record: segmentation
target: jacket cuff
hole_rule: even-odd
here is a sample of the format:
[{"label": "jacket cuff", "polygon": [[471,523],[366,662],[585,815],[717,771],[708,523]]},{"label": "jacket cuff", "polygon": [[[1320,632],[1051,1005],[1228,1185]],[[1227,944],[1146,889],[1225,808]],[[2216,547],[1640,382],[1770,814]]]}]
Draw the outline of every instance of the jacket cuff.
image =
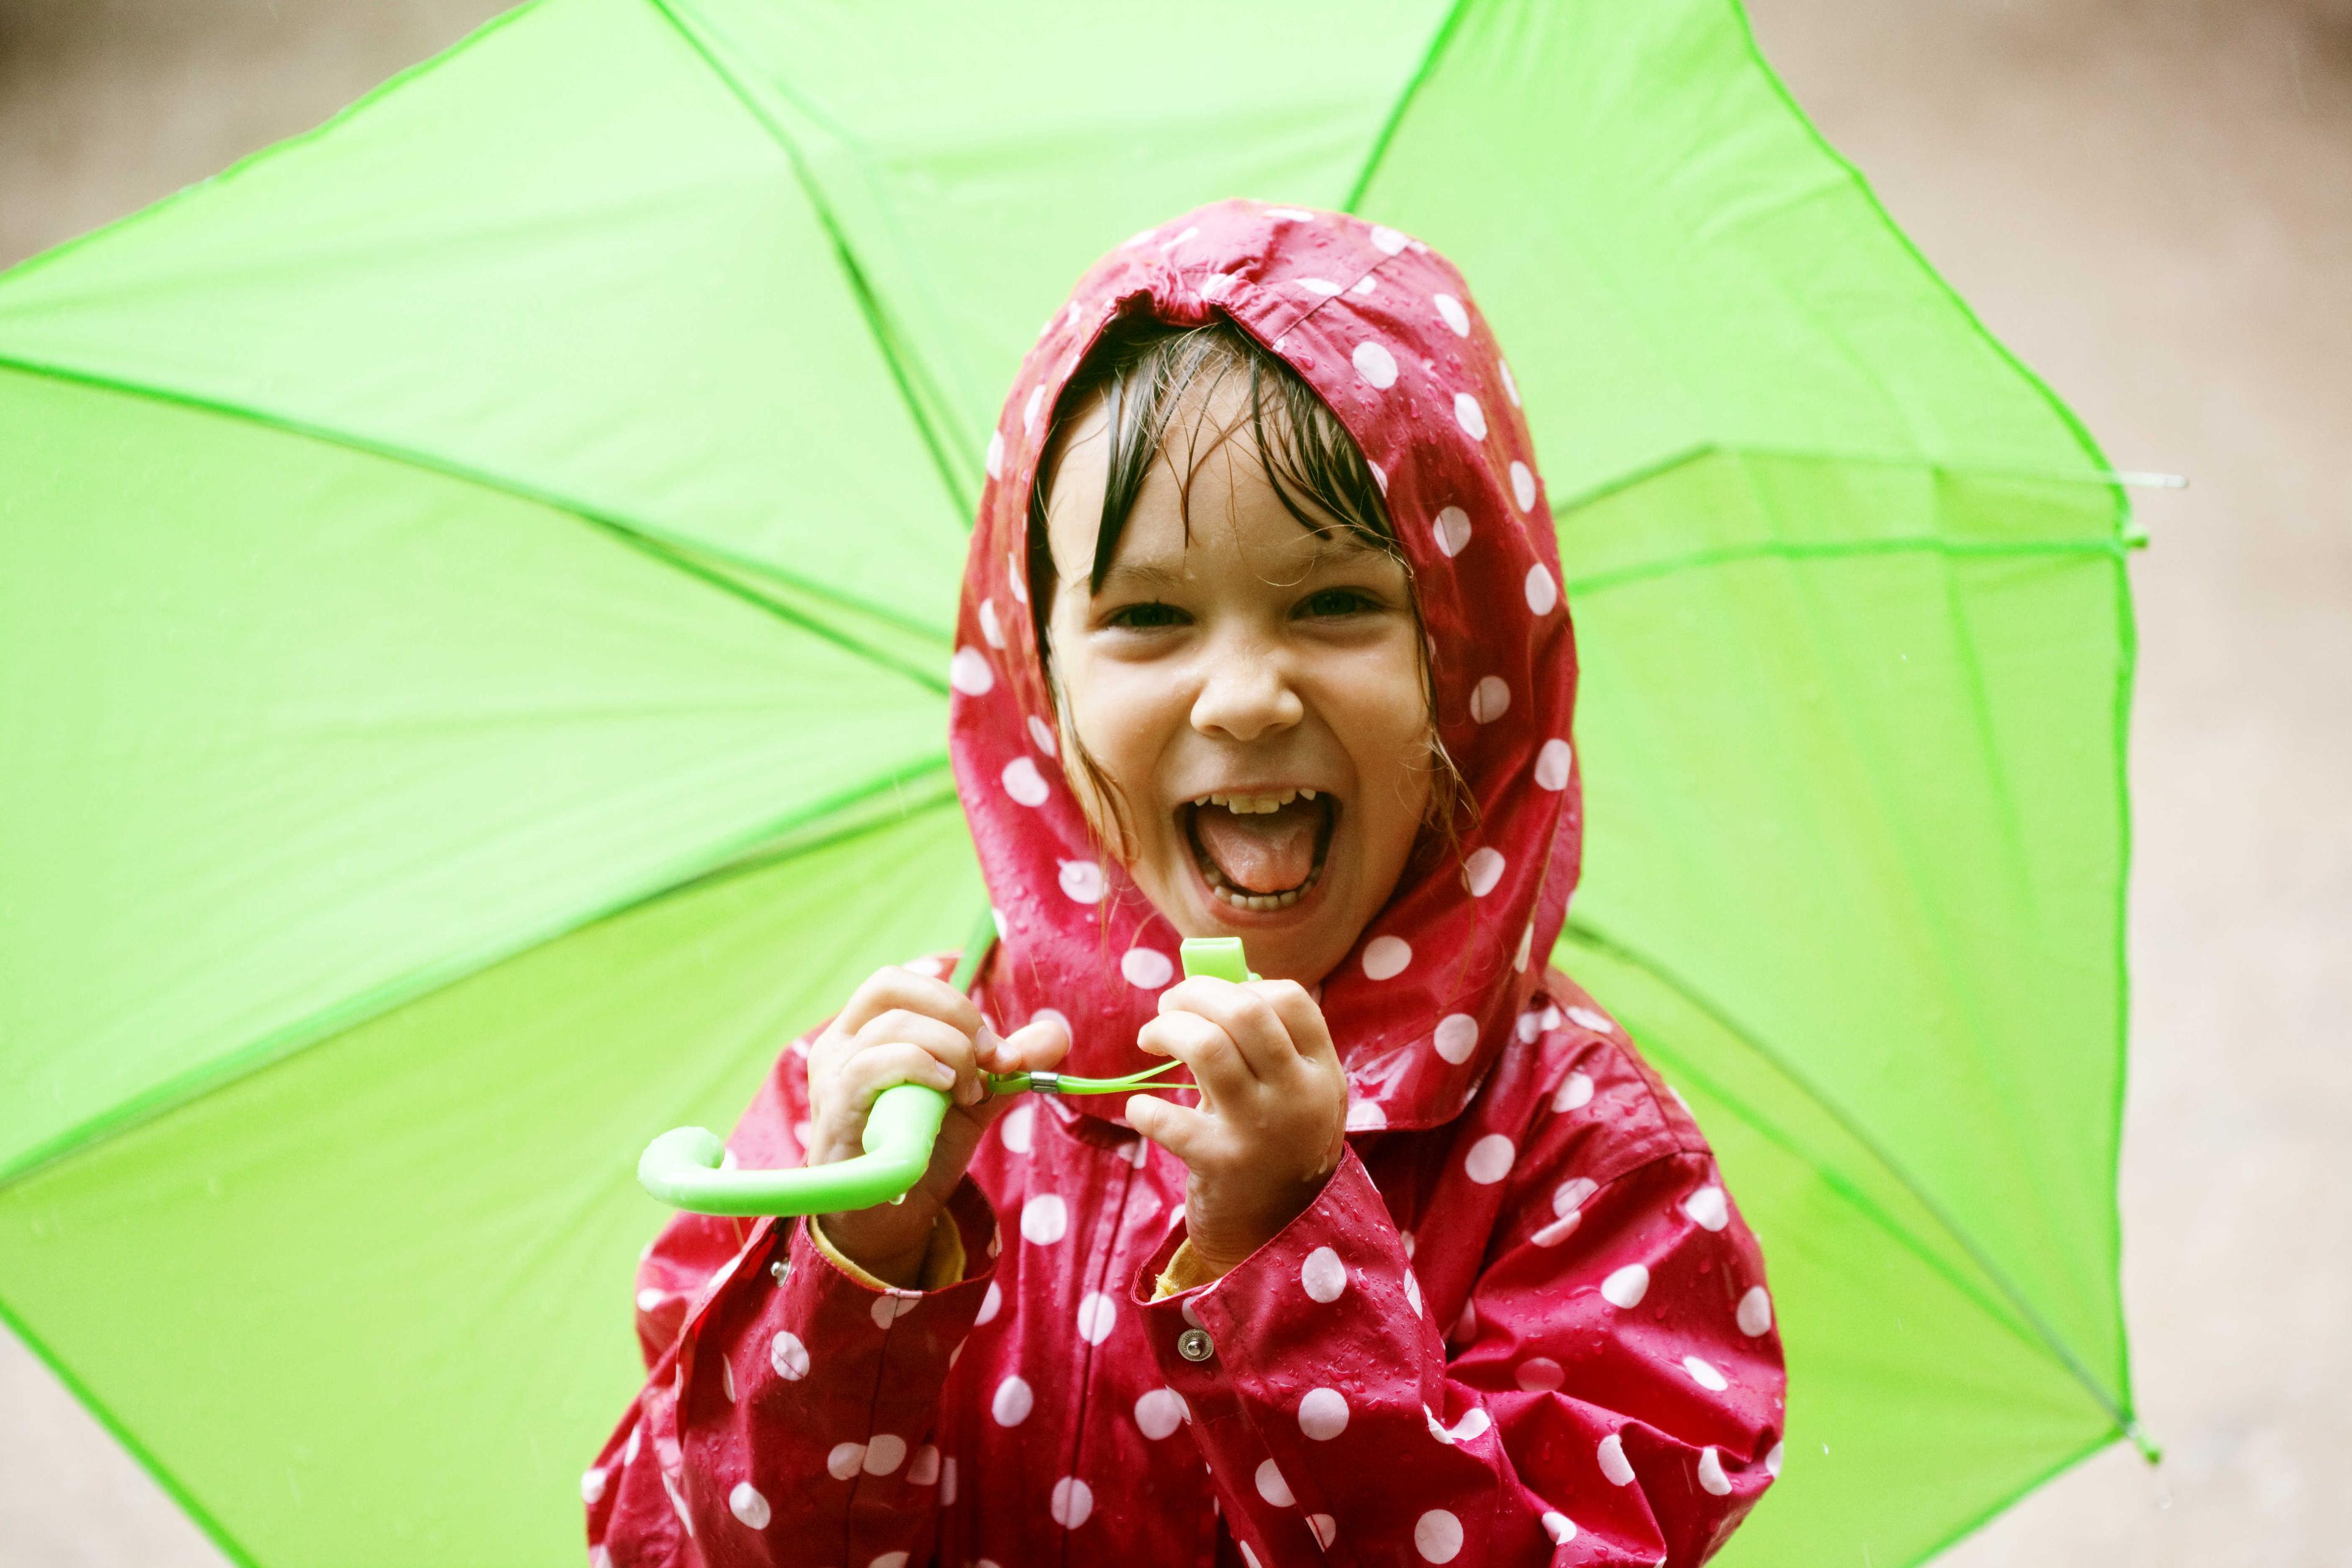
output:
[{"label": "jacket cuff", "polygon": [[[961,1281],[967,1262],[959,1227],[952,1215],[944,1206],[936,1217],[919,1271],[919,1289],[931,1292]],[[806,1225],[811,1237],[823,1256],[859,1283],[876,1290],[890,1290],[890,1285],[841,1253],[824,1234],[816,1215],[810,1215]]]}]

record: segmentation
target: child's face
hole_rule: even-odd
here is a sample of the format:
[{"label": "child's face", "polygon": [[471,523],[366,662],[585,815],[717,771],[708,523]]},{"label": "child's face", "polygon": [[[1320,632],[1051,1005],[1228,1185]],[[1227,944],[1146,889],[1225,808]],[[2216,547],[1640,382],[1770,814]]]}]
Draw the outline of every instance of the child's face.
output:
[{"label": "child's face", "polygon": [[[1312,985],[1339,963],[1390,896],[1411,851],[1431,793],[1431,725],[1421,661],[1421,633],[1402,564],[1336,525],[1319,540],[1286,511],[1268,482],[1246,426],[1246,377],[1225,376],[1208,393],[1192,393],[1169,421],[1169,451],[1145,481],[1099,594],[1089,584],[1106,479],[1106,412],[1098,397],[1074,422],[1047,500],[1049,542],[1057,577],[1047,624],[1062,710],[1064,770],[1098,833],[1115,847],[1127,823],[1129,874],[1183,936],[1243,936],[1254,969]],[[1074,753],[1073,732],[1125,805],[1116,816]],[[1192,468],[1188,543],[1171,465]],[[1186,448],[1203,405],[1208,414],[1192,466]],[[1240,429],[1210,450],[1216,432],[1239,420]]]}]

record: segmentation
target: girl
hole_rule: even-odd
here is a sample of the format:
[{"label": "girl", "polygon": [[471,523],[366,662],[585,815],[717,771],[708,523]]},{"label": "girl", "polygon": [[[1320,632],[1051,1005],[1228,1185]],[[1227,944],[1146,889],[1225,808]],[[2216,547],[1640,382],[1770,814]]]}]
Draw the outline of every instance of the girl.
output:
[{"label": "girl", "polygon": [[[850,1157],[877,1090],[908,1079],[953,1091],[929,1173],[902,1204],[796,1223],[678,1216],[640,1268],[637,1324],[651,1376],[583,1482],[596,1564],[938,1564],[1698,1563],[1720,1544],[1779,1469],[1783,1373],[1761,1261],[1687,1112],[1584,992],[1546,966],[1580,863],[1579,783],[1569,739],[1575,664],[1551,529],[1510,374],[1457,272],[1419,241],[1343,216],[1226,201],[1133,238],[1090,270],[1028,357],[991,442],[952,667],[952,752],[1002,938],[967,998],[937,958],[876,973],[830,1025],[782,1057],[730,1143],[755,1167]],[[1089,1099],[986,1094],[981,1070],[1121,1074],[1173,1056],[1198,1089]],[[1182,935],[1241,935],[1260,982],[1175,979]]]}]

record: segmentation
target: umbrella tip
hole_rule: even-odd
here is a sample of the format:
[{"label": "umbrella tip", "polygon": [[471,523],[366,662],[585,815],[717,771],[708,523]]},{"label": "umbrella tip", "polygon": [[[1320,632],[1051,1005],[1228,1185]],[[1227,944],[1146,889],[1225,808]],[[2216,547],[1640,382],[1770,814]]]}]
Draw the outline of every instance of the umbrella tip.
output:
[{"label": "umbrella tip", "polygon": [[2144,1460],[2151,1467],[2160,1465],[2163,1456],[2161,1447],[2154,1442],[2136,1419],[2127,1419],[2122,1426],[2123,1433],[2133,1444]]}]

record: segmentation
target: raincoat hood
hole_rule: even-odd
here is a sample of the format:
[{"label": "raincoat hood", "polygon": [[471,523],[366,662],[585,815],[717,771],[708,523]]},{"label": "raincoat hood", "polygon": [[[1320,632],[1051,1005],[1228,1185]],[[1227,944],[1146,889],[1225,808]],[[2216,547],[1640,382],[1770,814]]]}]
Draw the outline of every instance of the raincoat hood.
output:
[{"label": "raincoat hood", "polygon": [[[1047,683],[1030,631],[1025,546],[1028,501],[1060,393],[1108,324],[1129,312],[1194,326],[1223,314],[1291,365],[1334,410],[1371,465],[1411,570],[1431,652],[1439,733],[1476,803],[1457,819],[1458,854],[1423,839],[1388,902],[1321,986],[1320,1002],[1349,1077],[1350,1130],[1435,1126],[1458,1114],[1506,1043],[1559,931],[1580,860],[1580,795],[1570,737],[1576,665],[1553,529],[1511,374],[1458,271],[1420,240],[1345,215],[1235,200],[1207,205],[1128,240],[1089,268],[1024,360],[991,439],[951,667],[951,756],[1002,940],[987,973],[986,1000],[998,1025],[1009,1030],[1051,1009],[1071,1025],[1070,1073],[1108,1077],[1156,1064],[1134,1042],[1178,972],[1179,934],[1096,841],[1063,774]],[[1124,1096],[1067,1101],[1071,1109],[1117,1119]]]}]

